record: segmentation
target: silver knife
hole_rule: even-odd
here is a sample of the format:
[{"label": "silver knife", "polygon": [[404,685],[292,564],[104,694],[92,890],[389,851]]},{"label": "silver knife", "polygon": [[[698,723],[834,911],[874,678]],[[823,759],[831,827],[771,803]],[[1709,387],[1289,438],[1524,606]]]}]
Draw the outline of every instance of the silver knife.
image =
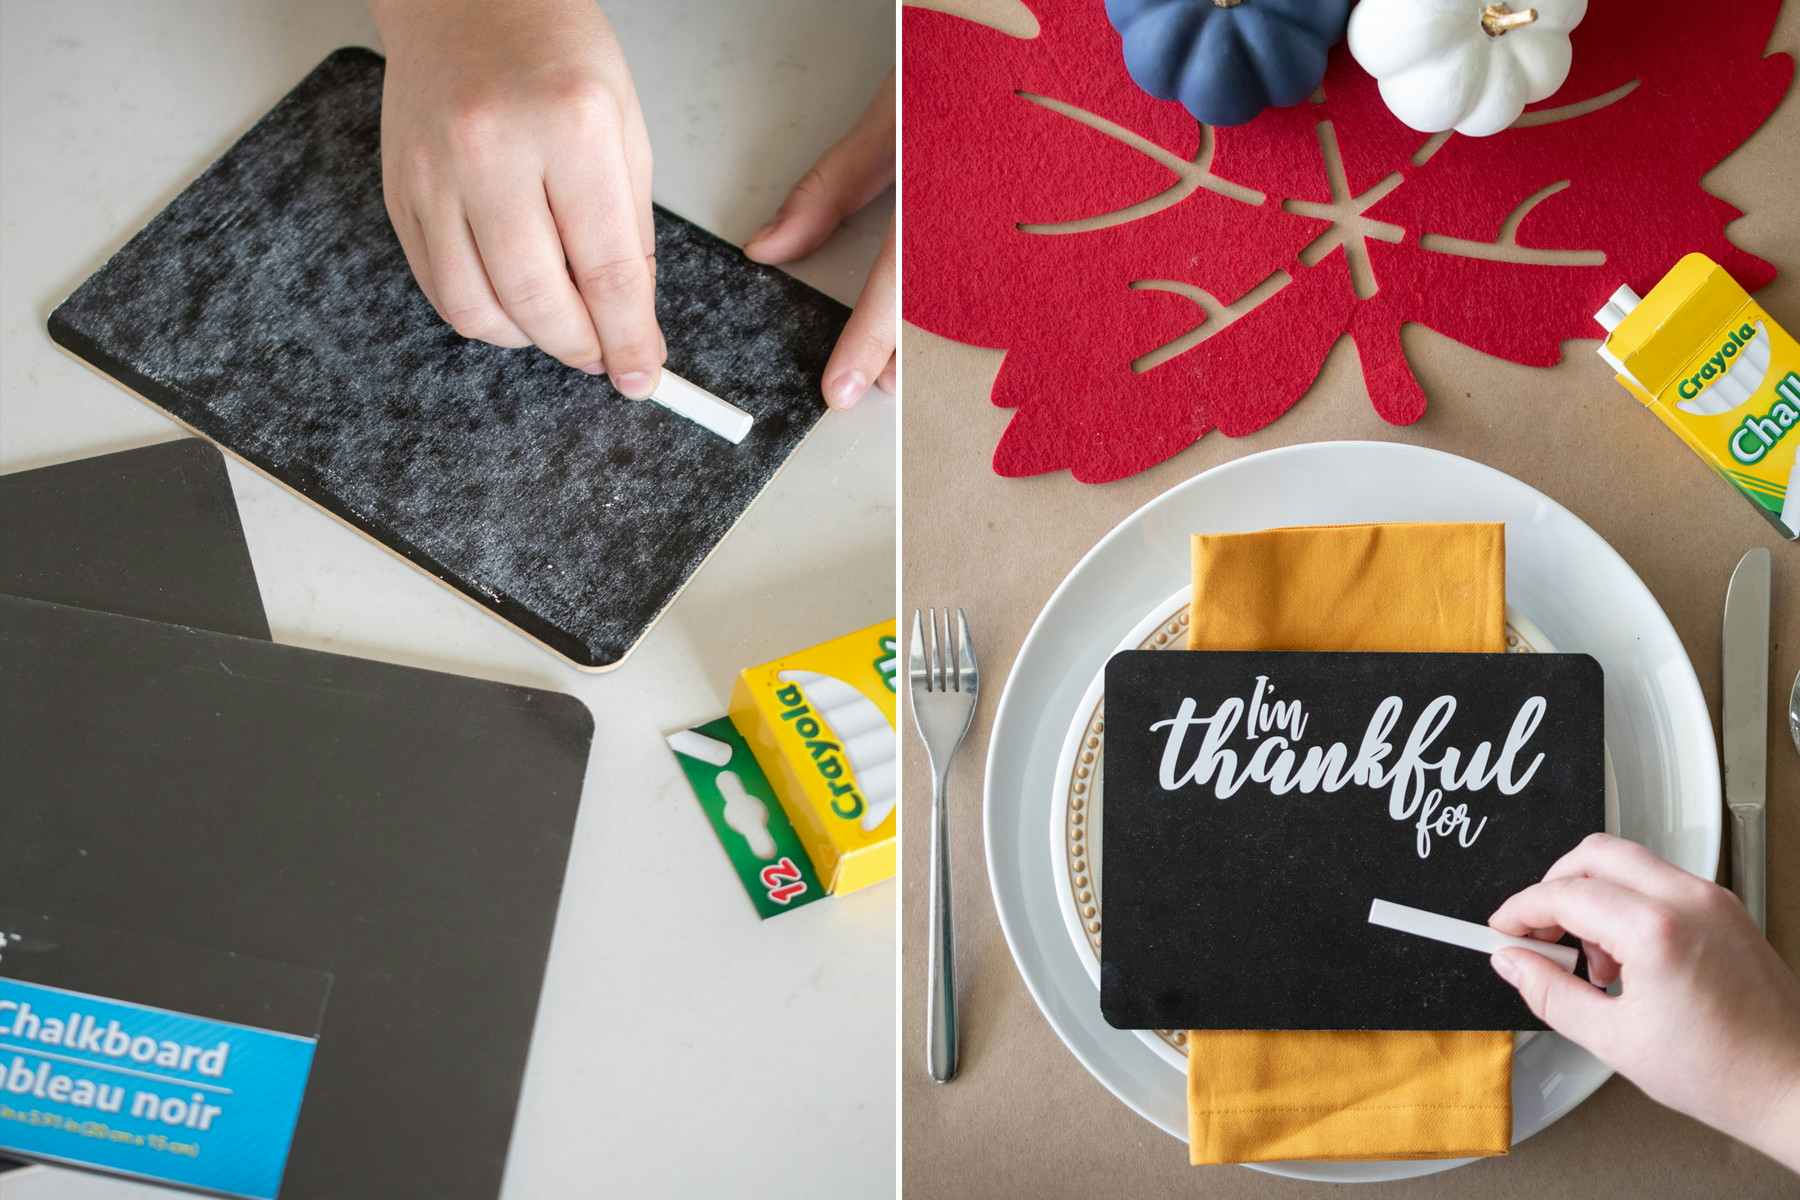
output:
[{"label": "silver knife", "polygon": [[1732,823],[1731,885],[1760,930],[1766,930],[1766,768],[1771,586],[1771,556],[1767,548],[1750,549],[1733,572],[1726,599],[1723,634],[1723,752],[1724,788]]}]

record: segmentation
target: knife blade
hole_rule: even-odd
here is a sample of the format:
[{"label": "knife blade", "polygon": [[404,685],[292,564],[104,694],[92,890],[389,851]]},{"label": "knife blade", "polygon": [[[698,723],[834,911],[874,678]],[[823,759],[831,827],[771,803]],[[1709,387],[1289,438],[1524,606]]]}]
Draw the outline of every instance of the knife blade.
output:
[{"label": "knife blade", "polygon": [[1731,885],[1760,930],[1766,930],[1766,767],[1771,585],[1771,557],[1768,549],[1759,547],[1746,553],[1733,573],[1726,597],[1723,634],[1723,764],[1725,797],[1732,821]]}]

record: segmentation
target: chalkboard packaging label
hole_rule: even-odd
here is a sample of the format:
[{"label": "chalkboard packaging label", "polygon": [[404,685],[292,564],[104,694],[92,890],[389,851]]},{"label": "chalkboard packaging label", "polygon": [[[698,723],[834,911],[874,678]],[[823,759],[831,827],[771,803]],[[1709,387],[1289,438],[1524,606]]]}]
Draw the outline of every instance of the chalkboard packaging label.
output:
[{"label": "chalkboard packaging label", "polygon": [[[0,912],[0,1148],[23,1157],[257,1200],[277,1197],[311,1068],[331,979],[319,972],[38,916]],[[207,1015],[140,1002],[139,996],[181,996]],[[141,970],[152,962],[180,980],[149,980]],[[230,1012],[288,1028],[270,1028],[222,1018]]]},{"label": "chalkboard packaging label", "polygon": [[1604,821],[1602,678],[1597,662],[1583,655],[1223,653],[1126,652],[1107,665],[1104,772],[1102,1006],[1109,1021],[1122,1028],[1499,1029],[1541,1027],[1479,954],[1368,923],[1376,898],[1476,923]]}]

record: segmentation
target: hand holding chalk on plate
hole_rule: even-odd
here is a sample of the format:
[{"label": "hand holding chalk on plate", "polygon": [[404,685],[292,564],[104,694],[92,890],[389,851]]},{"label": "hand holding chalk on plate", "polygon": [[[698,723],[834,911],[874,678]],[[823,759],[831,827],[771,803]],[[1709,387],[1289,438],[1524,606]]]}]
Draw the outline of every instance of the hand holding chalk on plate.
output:
[{"label": "hand holding chalk on plate", "polygon": [[412,272],[438,314],[463,336],[505,347],[537,346],[569,366],[609,379],[627,397],[646,399],[657,390],[667,350],[655,315],[655,233],[651,209],[651,149],[632,79],[612,28],[593,0],[371,0],[388,56],[380,129],[386,207]]},{"label": "hand holding chalk on plate", "polygon": [[1579,953],[1576,949],[1559,943],[1503,934],[1489,927],[1377,898],[1372,901],[1368,917],[1370,924],[1463,948],[1491,954],[1507,948],[1526,950],[1548,958],[1564,970],[1572,972],[1576,969]]},{"label": "hand holding chalk on plate", "polygon": [[[1597,833],[1560,859],[1540,881],[1506,900],[1488,921],[1500,935],[1556,940],[1566,931],[1582,939],[1591,984],[1529,950],[1503,949],[1491,957],[1495,971],[1519,991],[1533,1014],[1625,1075],[1652,1098],[1722,1130],[1800,1171],[1800,979],[1782,962],[1732,893],[1668,863],[1639,844]],[[1619,982],[1617,996],[1600,990]]]}]

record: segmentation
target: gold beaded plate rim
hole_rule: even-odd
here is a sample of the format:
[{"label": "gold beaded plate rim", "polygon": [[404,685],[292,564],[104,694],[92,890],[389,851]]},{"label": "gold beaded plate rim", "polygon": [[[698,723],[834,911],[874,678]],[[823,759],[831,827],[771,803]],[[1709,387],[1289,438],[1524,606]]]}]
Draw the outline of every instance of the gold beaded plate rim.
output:
[{"label": "gold beaded plate rim", "polygon": [[[1098,871],[1090,869],[1091,830],[1097,805],[1095,795],[1104,749],[1104,700],[1098,677],[1090,693],[1095,695],[1081,729],[1078,749],[1072,754],[1066,752],[1058,780],[1058,837],[1063,860],[1061,875],[1065,923],[1086,942],[1085,962],[1097,982],[1102,928]],[[1184,648],[1189,625],[1191,589],[1186,588],[1152,610],[1156,624],[1134,642],[1129,635],[1118,649],[1161,650]],[[1554,653],[1548,638],[1529,619],[1508,606],[1505,617],[1506,653]],[[1133,1031],[1148,1041],[1170,1065],[1185,1069],[1186,1037],[1182,1030]],[[1618,830],[1617,801],[1610,749],[1605,756],[1607,828]],[[1519,1038],[1516,1050],[1531,1039],[1529,1031]]]}]

